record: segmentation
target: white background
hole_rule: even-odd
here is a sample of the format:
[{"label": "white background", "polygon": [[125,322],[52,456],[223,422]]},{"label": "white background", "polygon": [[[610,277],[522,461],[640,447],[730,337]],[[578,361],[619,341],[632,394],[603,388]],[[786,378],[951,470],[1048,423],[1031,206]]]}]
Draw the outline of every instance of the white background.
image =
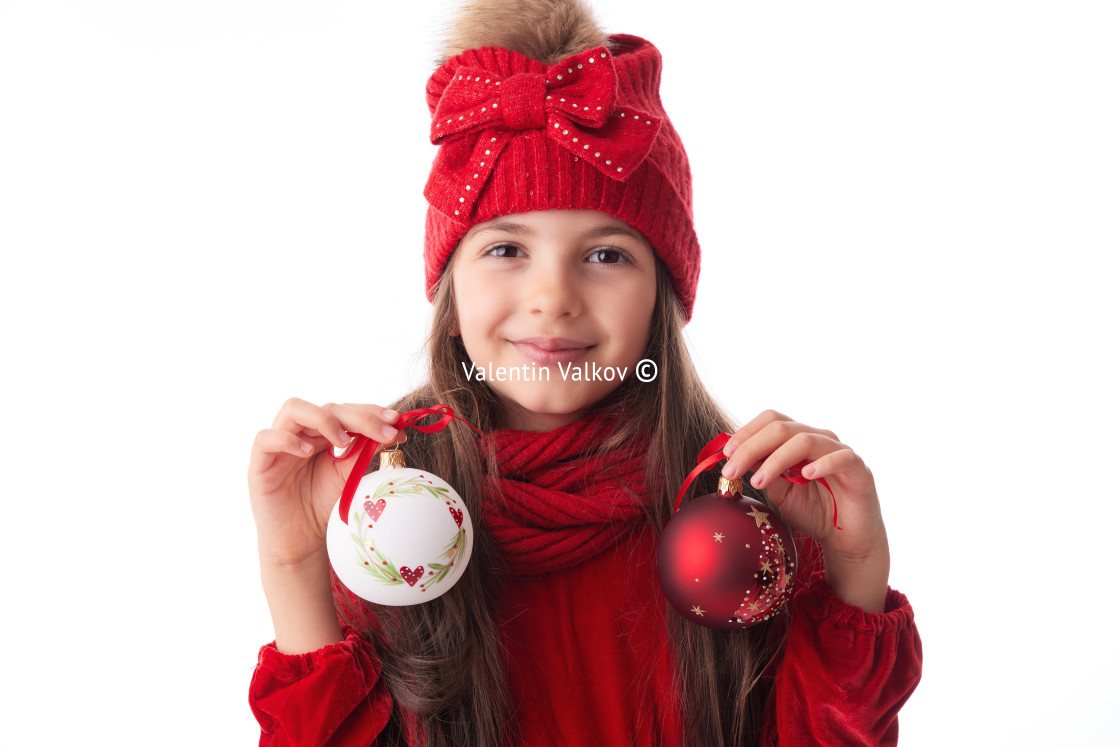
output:
[{"label": "white background", "polygon": [[[7,743],[252,744],[259,733],[245,701],[257,650],[273,634],[259,579],[245,478],[251,441],[287,398],[386,403],[421,382],[420,350],[430,315],[422,280],[423,185],[432,156],[423,91],[449,4],[200,0],[191,2],[0,0],[0,303],[3,307],[2,418],[3,721]],[[837,432],[864,456],[876,475],[892,544],[892,583],[912,599],[926,652],[923,682],[901,714],[902,744],[1107,744],[1120,739],[1114,716],[1120,663],[1113,611],[1118,409],[1116,347],[1120,188],[1120,9],[1108,2],[898,2],[700,3],[599,1],[604,28],[649,37],[664,53],[663,100],[690,153],[704,261],[689,341],[706,383],[740,422],[769,407]]]}]

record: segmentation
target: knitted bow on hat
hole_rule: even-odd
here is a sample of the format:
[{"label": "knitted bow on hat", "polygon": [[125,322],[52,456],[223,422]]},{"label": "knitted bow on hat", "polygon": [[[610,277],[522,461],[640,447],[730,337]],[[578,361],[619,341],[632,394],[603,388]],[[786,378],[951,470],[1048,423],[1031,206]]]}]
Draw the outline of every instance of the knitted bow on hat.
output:
[{"label": "knitted bow on hat", "polygon": [[434,113],[430,142],[441,146],[433,170],[461,183],[463,190],[447,193],[453,203],[441,206],[446,214],[467,216],[505,146],[521,130],[544,130],[551,139],[614,180],[623,181],[647,157],[663,120],[657,116],[626,107],[615,107],[618,79],[612,55],[604,46],[567,57],[543,73],[518,73],[505,78],[479,67],[461,66],[442,94]]}]

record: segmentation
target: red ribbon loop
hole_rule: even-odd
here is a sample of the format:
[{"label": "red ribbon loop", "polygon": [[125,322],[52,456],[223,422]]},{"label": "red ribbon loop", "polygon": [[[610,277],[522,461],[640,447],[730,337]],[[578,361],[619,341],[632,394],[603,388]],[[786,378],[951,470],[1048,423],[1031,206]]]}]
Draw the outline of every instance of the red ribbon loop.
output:
[{"label": "red ribbon loop", "polygon": [[[357,487],[365,473],[380,442],[375,441],[364,435],[346,431],[355,440],[342,456],[334,456],[333,447],[328,447],[328,454],[333,461],[340,462],[347,461],[354,453],[359,452],[358,459],[350,473],[342,493],[339,508],[339,518],[345,523],[349,522],[348,514]],[[454,414],[453,408],[441,403],[431,408],[421,408],[402,413],[395,426],[399,431],[408,426],[421,432],[432,433],[444,428],[454,419],[465,423],[481,436],[482,434],[474,425]],[[426,425],[418,425],[417,422],[430,415],[441,415],[436,422]]]},{"label": "red ribbon loop", "polygon": [[[674,508],[674,513],[679,510],[683,497],[689,486],[697,476],[725,457],[722,453],[722,449],[730,439],[730,434],[720,433],[709,441],[701,450],[697,458],[698,465],[690,472],[678,492]],[[792,474],[783,473],[781,477],[796,485],[806,485],[811,481],[800,473],[810,462],[802,461],[786,470]],[[838,505],[834,494],[828,482],[823,478],[818,478],[814,481],[823,485],[832,499],[833,507],[833,526],[838,530],[843,530],[838,524]]]},{"label": "red ribbon loop", "polygon": [[678,512],[683,497],[691,482],[701,473],[724,457],[721,450],[730,438],[728,433],[720,433],[708,442],[702,449],[697,458],[698,465],[688,474],[677,495],[673,513]]}]

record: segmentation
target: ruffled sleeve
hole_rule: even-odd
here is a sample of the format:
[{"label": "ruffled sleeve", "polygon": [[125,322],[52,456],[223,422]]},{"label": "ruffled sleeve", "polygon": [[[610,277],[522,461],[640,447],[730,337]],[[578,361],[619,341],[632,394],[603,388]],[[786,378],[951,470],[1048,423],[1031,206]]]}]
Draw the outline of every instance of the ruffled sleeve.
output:
[{"label": "ruffled sleeve", "polygon": [[834,595],[819,571],[793,600],[789,633],[768,706],[761,743],[770,747],[807,744],[896,745],[898,740],[898,712],[920,682],[922,651],[912,609],[904,594],[889,588],[883,613],[868,613]]},{"label": "ruffled sleeve", "polygon": [[290,655],[279,652],[274,642],[261,647],[250,687],[249,700],[251,708],[261,727],[260,747],[308,747],[328,744],[332,747],[369,746],[388,723],[392,708],[390,693],[380,678],[381,663],[369,642],[352,627],[343,627],[344,640],[307,653]]}]

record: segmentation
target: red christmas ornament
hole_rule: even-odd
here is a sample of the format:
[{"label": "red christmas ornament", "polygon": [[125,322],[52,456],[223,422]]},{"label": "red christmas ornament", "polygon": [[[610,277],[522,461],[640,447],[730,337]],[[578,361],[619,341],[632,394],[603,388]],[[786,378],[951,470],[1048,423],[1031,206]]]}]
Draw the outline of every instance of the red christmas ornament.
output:
[{"label": "red christmas ornament", "polygon": [[730,480],[720,477],[719,492],[694,499],[676,513],[663,532],[657,558],[658,571],[662,589],[674,609],[689,620],[708,627],[724,629],[746,628],[767,619],[781,608],[792,592],[796,573],[797,555],[791,532],[775,510],[759,500],[741,494],[741,480]]}]

